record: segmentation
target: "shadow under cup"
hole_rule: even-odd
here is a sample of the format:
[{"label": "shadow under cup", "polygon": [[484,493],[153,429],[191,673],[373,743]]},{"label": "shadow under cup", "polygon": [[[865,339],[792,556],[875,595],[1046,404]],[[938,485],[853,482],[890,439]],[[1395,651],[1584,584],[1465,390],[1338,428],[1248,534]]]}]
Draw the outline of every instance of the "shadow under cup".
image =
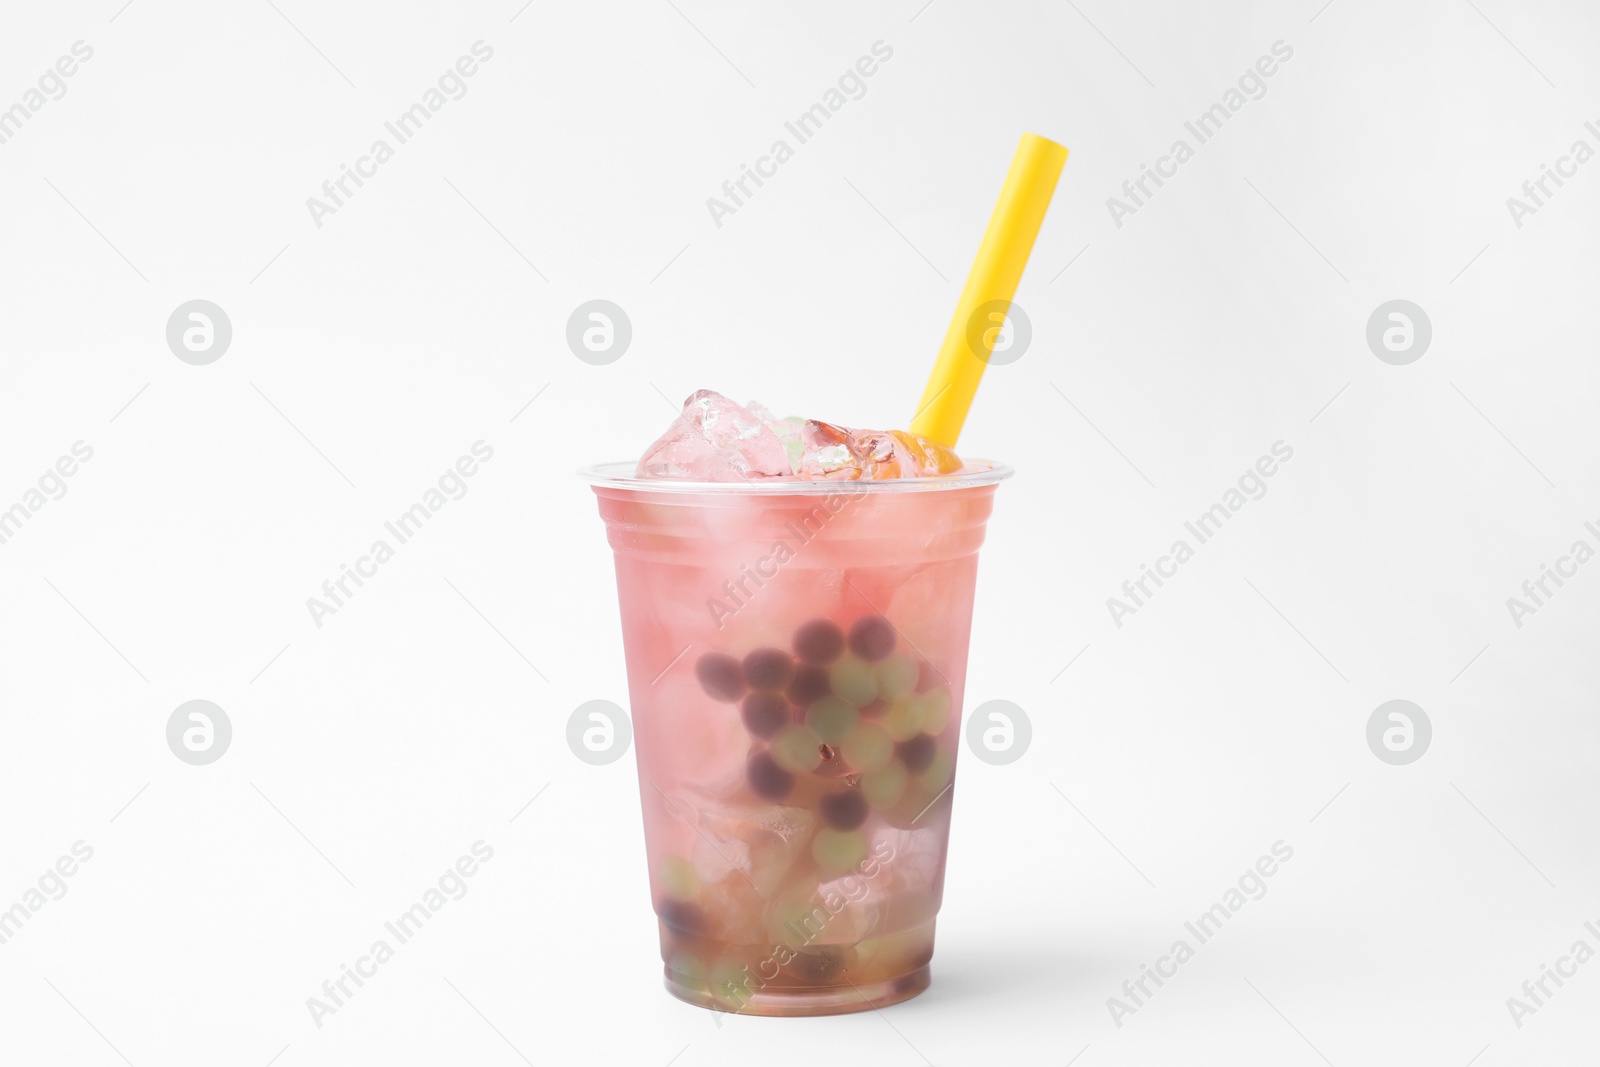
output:
[{"label": "shadow under cup", "polygon": [[760,1015],[820,1015],[876,1008],[910,998],[928,987],[935,921],[942,893],[977,560],[996,484],[1012,472],[996,464],[973,462],[959,474],[941,478],[846,482],[774,481],[707,483],[633,479],[632,464],[608,464],[581,472],[593,485],[615,557],[651,887],[669,992],[701,1007]]}]

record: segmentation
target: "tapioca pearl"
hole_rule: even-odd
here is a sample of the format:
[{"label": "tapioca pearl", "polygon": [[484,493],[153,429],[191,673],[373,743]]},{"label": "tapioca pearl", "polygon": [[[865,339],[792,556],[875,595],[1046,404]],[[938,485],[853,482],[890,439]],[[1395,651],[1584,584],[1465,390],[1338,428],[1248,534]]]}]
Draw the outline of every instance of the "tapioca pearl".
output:
[{"label": "tapioca pearl", "polygon": [[693,936],[703,933],[707,928],[707,919],[704,911],[696,904],[668,899],[661,902],[657,909],[659,921],[674,932]]},{"label": "tapioca pearl", "polygon": [[858,707],[869,703],[878,696],[877,678],[872,665],[861,659],[853,657],[844,657],[833,664],[829,671],[830,684],[833,692]]},{"label": "tapioca pearl", "polygon": [[748,1002],[753,986],[747,971],[749,965],[730,957],[721,957],[714,961],[708,970],[707,981],[710,993],[720,1002],[735,1008],[741,1008]]},{"label": "tapioca pearl", "polygon": [[815,878],[802,878],[781,888],[765,907],[763,919],[769,943],[789,945],[820,933],[815,909],[821,907],[817,894],[818,884]]},{"label": "tapioca pearl", "polygon": [[741,718],[749,733],[758,738],[770,738],[784,726],[793,722],[793,712],[787,698],[779,693],[759,690],[746,695],[741,707]]},{"label": "tapioca pearl", "polygon": [[916,691],[921,692],[929,690],[946,683],[946,679],[929,660],[919,657],[917,661],[918,669],[918,676],[916,686]]},{"label": "tapioca pearl", "polygon": [[803,707],[830,694],[833,691],[828,670],[821,666],[806,664],[798,667],[787,689],[790,700],[799,706]]},{"label": "tapioca pearl", "polygon": [[846,873],[860,864],[868,856],[869,846],[866,836],[860,832],[824,829],[818,832],[813,840],[812,853],[818,867],[826,873],[836,875]]},{"label": "tapioca pearl", "polygon": [[745,691],[746,687],[741,662],[730,655],[713,652],[703,654],[696,663],[696,675],[705,692],[715,700],[730,702],[737,700]]},{"label": "tapioca pearl", "polygon": [[827,826],[837,830],[855,830],[864,822],[869,811],[869,803],[858,789],[848,789],[824,795],[818,802],[818,815]]},{"label": "tapioca pearl", "polygon": [[953,778],[955,755],[951,748],[940,748],[935,754],[927,767],[917,777],[918,785],[928,792],[937,793],[945,788]]},{"label": "tapioca pearl", "polygon": [[913,698],[921,708],[923,715],[923,729],[929,733],[937,734],[942,732],[949,721],[952,705],[949,689],[942,685],[917,695]]},{"label": "tapioca pearl", "polygon": [[927,733],[920,733],[915,736],[896,745],[896,755],[905,765],[908,772],[914,776],[919,775],[929,767],[933,760],[937,750],[936,739]]},{"label": "tapioca pearl", "polygon": [[744,677],[750,688],[761,690],[780,690],[786,687],[794,676],[795,665],[789,653],[777,648],[762,648],[751,652],[743,659]]},{"label": "tapioca pearl", "polygon": [[671,954],[666,961],[670,980],[680,988],[692,994],[701,995],[707,994],[710,989],[708,967],[701,956],[681,950]]},{"label": "tapioca pearl", "polygon": [[909,656],[897,653],[889,656],[878,662],[875,669],[878,694],[885,699],[894,700],[908,697],[914,693],[918,677],[918,668],[916,662]]},{"label": "tapioca pearl", "polygon": [[907,741],[922,731],[925,720],[925,704],[916,698],[895,701],[880,718],[885,729],[895,742]]},{"label": "tapioca pearl", "polygon": [[746,780],[753,792],[762,797],[771,800],[782,800],[792,792],[794,785],[794,775],[778,763],[771,753],[758,751],[750,754],[746,766]]},{"label": "tapioca pearl", "polygon": [[893,756],[894,738],[884,726],[874,722],[860,722],[840,744],[841,755],[847,764],[857,772],[875,771],[887,764]]},{"label": "tapioca pearl", "polygon": [[836,696],[830,696],[812,703],[805,713],[805,724],[825,742],[834,743],[842,742],[858,725],[859,713],[854,705]]},{"label": "tapioca pearl", "polygon": [[892,760],[880,769],[864,773],[861,777],[860,790],[873,808],[882,809],[892,807],[904,794],[910,779],[904,764],[897,760]]},{"label": "tapioca pearl", "polygon": [[794,634],[793,645],[797,656],[806,663],[825,665],[838,657],[844,646],[844,636],[839,627],[828,619],[816,619],[802,625]]},{"label": "tapioca pearl", "polygon": [[669,855],[663,859],[658,868],[658,882],[662,891],[671,901],[685,902],[692,900],[700,891],[700,882],[692,864],[685,858],[674,855]]},{"label": "tapioca pearl", "polygon": [[[914,970],[926,963],[931,955],[931,933],[925,929],[917,928],[903,932],[865,938],[855,946],[855,954],[862,967],[892,974],[904,974]],[[896,889],[897,902],[902,891]]]},{"label": "tapioca pearl", "polygon": [[772,758],[781,769],[794,773],[805,773],[814,770],[822,761],[820,750],[822,739],[809,727],[798,724],[791,724],[778,731],[771,740],[769,750]]},{"label": "tapioca pearl", "polygon": [[868,661],[881,660],[895,650],[897,635],[892,625],[882,616],[873,615],[860,618],[850,628],[847,644],[853,653]]},{"label": "tapioca pearl", "polygon": [[680,949],[669,954],[666,965],[680,984],[699,989],[705,988],[707,976],[707,966],[701,958],[692,953]]}]

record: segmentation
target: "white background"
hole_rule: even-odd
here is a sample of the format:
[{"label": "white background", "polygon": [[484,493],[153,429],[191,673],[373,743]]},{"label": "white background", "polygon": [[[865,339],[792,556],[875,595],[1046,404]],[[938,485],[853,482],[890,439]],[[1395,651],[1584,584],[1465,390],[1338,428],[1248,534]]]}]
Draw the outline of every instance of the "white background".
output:
[{"label": "white background", "polygon": [[[0,507],[12,505],[79,439],[95,456],[0,551],[0,909],[16,902],[79,839],[95,854],[0,952],[0,1061],[7,1064],[762,1063],[1027,1063],[1564,1064],[1600,1038],[1600,962],[1588,965],[1518,1029],[1505,1002],[1600,920],[1595,636],[1600,564],[1589,564],[1519,629],[1504,603],[1598,519],[1594,303],[1600,163],[1589,164],[1519,229],[1504,202],[1600,119],[1599,14],[1580,2],[982,3],[972,0],[744,5],[723,2],[363,4],[103,0],[8,6],[0,43],[0,107],[10,106],[78,39],[95,55],[0,151],[5,224],[0,270]],[[579,465],[637,455],[699,386],[852,425],[901,425],[909,418],[1020,132],[1052,136],[1073,151],[1018,296],[1035,330],[1024,358],[988,372],[961,446],[1019,468],[999,492],[981,575],[966,707],[1009,698],[1032,717],[1033,748],[1009,767],[963,758],[932,990],[884,1013],[801,1021],[714,1017],[662,991],[631,759],[591,768],[566,749],[565,719],[584,700],[627,701],[609,551]],[[1295,457],[1140,613],[1115,626],[1104,603],[1280,439]],[[348,605],[316,627],[304,604],[481,438],[495,457]],[[495,858],[338,1013],[314,1026],[306,1002],[480,838]],[[495,55],[408,145],[319,229],[305,205],[480,38]],[[854,99],[720,229],[704,204],[881,39],[895,52]],[[1117,1027],[1105,1004],[1280,839],[1295,856],[1151,1001]],[[1105,203],[1281,39],[1294,58],[1134,216],[1115,226]],[[565,347],[567,315],[596,296],[628,310],[635,340],[616,364],[586,366]],[[224,707],[235,737],[218,763],[189,767],[166,748],[167,716],[196,697]],[[1421,761],[1390,767],[1367,750],[1367,717],[1394,697],[1422,705],[1435,733]],[[163,334],[174,307],[202,297],[231,316],[232,347],[209,367],[176,360]],[[1363,337],[1373,308],[1400,297],[1426,309],[1434,341],[1410,366],[1380,363]]]}]

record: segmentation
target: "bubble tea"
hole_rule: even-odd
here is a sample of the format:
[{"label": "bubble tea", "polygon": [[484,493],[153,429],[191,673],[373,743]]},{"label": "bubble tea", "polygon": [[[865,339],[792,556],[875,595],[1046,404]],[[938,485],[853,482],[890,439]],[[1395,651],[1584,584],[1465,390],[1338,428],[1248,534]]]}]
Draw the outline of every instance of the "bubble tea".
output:
[{"label": "bubble tea", "polygon": [[587,470],[615,555],[652,897],[669,991],[688,1002],[719,1010],[764,1015],[815,1015],[862,1010],[906,1000],[927,988],[944,875],[978,552],[996,485],[1010,470],[972,461],[910,434],[852,431],[822,423],[779,420],[703,391],[641,461]]}]

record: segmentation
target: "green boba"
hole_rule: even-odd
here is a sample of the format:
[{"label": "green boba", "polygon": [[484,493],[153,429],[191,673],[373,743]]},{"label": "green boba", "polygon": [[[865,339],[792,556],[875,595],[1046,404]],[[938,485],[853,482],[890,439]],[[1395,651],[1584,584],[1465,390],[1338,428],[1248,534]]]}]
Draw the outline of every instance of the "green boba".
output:
[{"label": "green boba", "polygon": [[869,846],[866,836],[860,832],[825,829],[818,832],[813,842],[813,857],[821,870],[829,874],[843,874],[853,869],[867,858]]},{"label": "green boba", "polygon": [[678,982],[688,988],[698,991],[708,990],[708,977],[706,965],[700,958],[691,953],[680,950],[672,953],[667,961],[667,968]]},{"label": "green boba", "polygon": [[750,997],[749,979],[745,972],[746,966],[733,958],[721,957],[712,963],[707,978],[711,993],[718,1001],[733,1006],[735,1011],[742,1009]]},{"label": "green boba", "polygon": [[894,754],[894,739],[884,726],[872,721],[865,721],[858,724],[841,742],[840,751],[846,763],[853,769],[859,772],[875,771],[887,764]]},{"label": "green boba", "polygon": [[687,902],[691,900],[698,894],[700,887],[699,879],[691,863],[682,857],[674,855],[669,855],[663,859],[658,869],[658,879],[662,889],[669,898],[676,901]]},{"label": "green boba", "polygon": [[919,696],[895,701],[883,715],[881,721],[894,742],[905,741],[922,732],[926,715],[926,700]]},{"label": "green boba", "polygon": [[837,696],[829,696],[812,703],[806,713],[805,720],[806,726],[824,741],[836,744],[843,741],[857,726],[860,717],[856,706]]},{"label": "green boba", "polygon": [[914,692],[919,674],[919,669],[915,660],[903,653],[898,653],[888,657],[876,665],[877,694],[888,700],[898,700],[910,696]]},{"label": "green boba", "polygon": [[877,809],[889,808],[896,804],[904,794],[908,784],[909,776],[904,764],[897,760],[892,760],[881,768],[862,774],[860,786],[863,794],[871,805]]},{"label": "green boba", "polygon": [[937,686],[913,698],[921,707],[923,714],[922,731],[932,734],[937,734],[943,731],[948,722],[952,708],[951,696],[948,689],[943,686]]},{"label": "green boba", "polygon": [[797,724],[792,724],[781,729],[769,742],[769,751],[773,761],[785,770],[795,773],[812,772],[822,761],[820,750],[822,739],[809,727]]},{"label": "green boba", "polygon": [[854,656],[847,655],[833,664],[829,671],[830,680],[834,693],[858,707],[868,704],[878,696],[878,678],[873,665]]},{"label": "green boba", "polygon": [[828,912],[822,908],[817,898],[818,884],[811,878],[793,883],[780,891],[768,904],[764,913],[765,930],[769,941],[774,944],[797,946],[816,936],[828,919]]}]

